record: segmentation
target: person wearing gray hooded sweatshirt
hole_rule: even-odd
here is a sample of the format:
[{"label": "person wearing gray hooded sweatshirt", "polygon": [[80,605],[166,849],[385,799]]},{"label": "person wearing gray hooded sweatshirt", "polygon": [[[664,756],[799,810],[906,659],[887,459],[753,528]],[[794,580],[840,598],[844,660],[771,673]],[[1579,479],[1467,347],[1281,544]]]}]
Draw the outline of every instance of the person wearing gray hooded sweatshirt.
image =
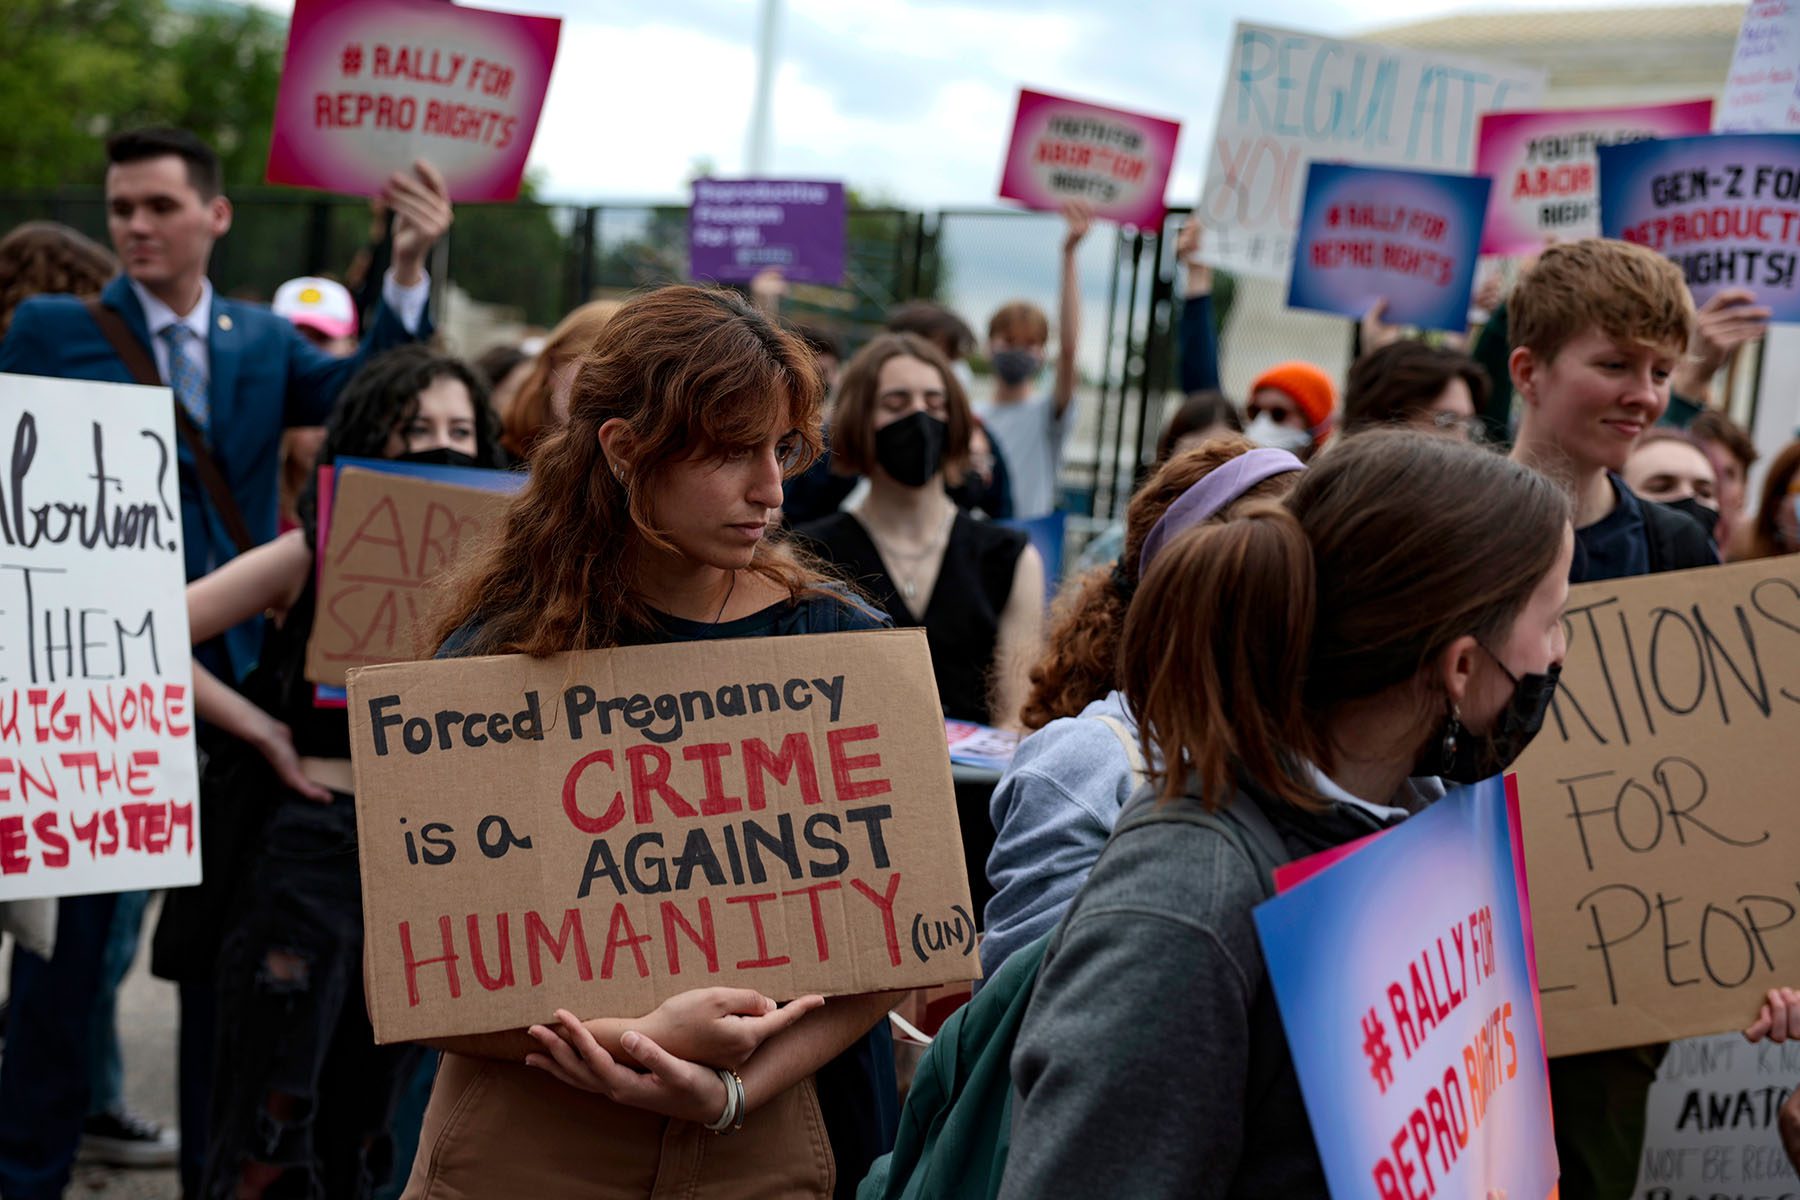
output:
[{"label": "person wearing gray hooded sweatshirt", "polygon": [[[1144,728],[1151,761],[1170,764],[1132,804],[1246,813],[1278,837],[1287,858],[1337,846],[1389,825],[1441,792],[1408,777],[1474,782],[1505,769],[1542,723],[1565,649],[1561,621],[1573,544],[1567,496],[1538,473],[1480,450],[1422,433],[1381,431],[1348,438],[1306,472],[1285,504],[1244,506],[1229,520],[1186,530],[1161,551],[1128,610],[1121,657],[1122,691]],[[1272,891],[1267,869],[1217,827],[1176,820],[1139,824],[1130,811],[1050,941],[1012,1056],[1014,1107],[1002,1198],[1097,1194],[1146,1198],[1326,1196],[1326,1184],[1250,914]]]}]

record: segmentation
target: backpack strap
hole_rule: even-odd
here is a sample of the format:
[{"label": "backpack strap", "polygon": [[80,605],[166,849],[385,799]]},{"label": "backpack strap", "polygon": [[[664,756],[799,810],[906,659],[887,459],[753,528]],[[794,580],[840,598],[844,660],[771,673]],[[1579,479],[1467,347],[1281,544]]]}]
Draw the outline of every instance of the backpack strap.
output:
[{"label": "backpack strap", "polygon": [[[200,431],[181,403],[177,399],[173,404],[175,428],[193,457],[194,471],[238,552],[243,554],[257,544],[240,510],[222,470]],[[119,314],[95,298],[85,302],[86,310],[137,383],[146,386],[165,386],[149,352],[133,333]]]},{"label": "backpack strap", "polygon": [[1148,767],[1139,741],[1119,718],[1106,714],[1101,714],[1094,718],[1107,727],[1121,744],[1137,785],[1142,786],[1148,779]]}]

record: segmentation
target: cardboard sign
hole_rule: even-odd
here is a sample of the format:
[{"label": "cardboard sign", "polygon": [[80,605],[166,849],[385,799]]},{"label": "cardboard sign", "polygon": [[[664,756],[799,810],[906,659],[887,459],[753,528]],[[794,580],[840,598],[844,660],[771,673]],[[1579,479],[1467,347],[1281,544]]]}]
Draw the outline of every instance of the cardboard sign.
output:
[{"label": "cardboard sign", "polygon": [[1394,48],[1238,22],[1198,214],[1207,229],[1202,256],[1215,265],[1250,276],[1285,279],[1295,246],[1307,163],[1315,160],[1467,173],[1475,160],[1477,119],[1486,110],[1527,107],[1542,98],[1547,76],[1539,70],[1474,58]]},{"label": "cardboard sign", "polygon": [[1697,305],[1721,289],[1741,286],[1752,290],[1777,324],[1800,321],[1800,134],[1744,134],[1686,138],[1604,147],[1599,151],[1603,235],[1650,246],[1680,264]]},{"label": "cardboard sign", "polygon": [[1505,787],[1499,779],[1459,790],[1254,910],[1255,920],[1330,1190],[1336,1197],[1547,1196],[1557,1178],[1546,1063],[1535,1005]]},{"label": "cardboard sign", "polygon": [[1718,115],[1717,129],[1723,132],[1771,132],[1800,130],[1800,6],[1792,0],[1750,0],[1745,12]]},{"label": "cardboard sign", "polygon": [[779,268],[789,281],[837,285],[843,281],[846,232],[846,200],[842,182],[702,179],[694,181],[689,226],[690,278],[720,281],[748,281],[764,268]]},{"label": "cardboard sign", "polygon": [[1782,1147],[1776,1121],[1781,1106],[1800,1078],[1800,1042],[1748,1044],[1740,1034],[1730,1033],[1672,1043],[1649,1093],[1644,1150],[1633,1200],[1711,1200],[1718,1196],[1781,1196],[1795,1193],[1796,1172]]},{"label": "cardboard sign", "polygon": [[1486,178],[1314,163],[1308,169],[1307,186],[1287,299],[1288,306],[1360,318],[1377,300],[1387,300],[1386,321],[1456,332],[1466,330],[1475,268],[1490,185]]},{"label": "cardboard sign", "polygon": [[1165,194],[1180,128],[1176,121],[1105,107],[1021,88],[1013,129],[998,194],[1038,211],[1059,211],[1066,201],[1083,200],[1094,206],[1096,215],[1138,228],[1159,229],[1165,210]]},{"label": "cardboard sign", "polygon": [[333,518],[319,562],[318,607],[307,652],[306,675],[312,683],[342,686],[351,667],[414,660],[432,651],[418,643],[431,619],[434,585],[470,554],[503,518],[511,498],[505,493],[454,486],[405,476],[376,473],[352,467],[336,472]]},{"label": "cardboard sign", "polygon": [[521,1027],[562,1006],[585,1016],[640,1016],[681,990],[714,985],[750,986],[773,996],[862,993],[971,979],[980,974],[952,784],[930,658],[922,629],[643,646],[536,660],[515,656],[372,667],[351,673],[350,694],[371,1017],[378,1042]]},{"label": "cardboard sign", "polygon": [[200,880],[197,770],[193,736],[191,659],[171,391],[155,388],[0,374],[0,433],[7,445],[9,485],[0,496],[0,901],[192,885]]},{"label": "cardboard sign", "polygon": [[433,0],[297,0],[293,9],[266,176],[268,181],[368,196],[381,192],[391,174],[424,157],[441,171],[455,201],[509,201],[516,198],[550,78],[560,32],[558,19],[489,11]]},{"label": "cardboard sign", "polygon": [[1672,104],[1483,114],[1480,120],[1475,172],[1494,180],[1481,249],[1487,255],[1522,256],[1539,253],[1551,240],[1576,240],[1600,235],[1597,149],[1602,146],[1707,133],[1711,125],[1712,101],[1698,100]]},{"label": "cardboard sign", "polygon": [[1565,622],[1569,645],[1562,679],[1547,724],[1517,765],[1547,1041],[1552,1056],[1639,1045],[1747,1027],[1766,990],[1800,978],[1800,825],[1793,817],[1793,786],[1800,769],[1800,558],[1789,557],[1594,584],[1573,588]]}]

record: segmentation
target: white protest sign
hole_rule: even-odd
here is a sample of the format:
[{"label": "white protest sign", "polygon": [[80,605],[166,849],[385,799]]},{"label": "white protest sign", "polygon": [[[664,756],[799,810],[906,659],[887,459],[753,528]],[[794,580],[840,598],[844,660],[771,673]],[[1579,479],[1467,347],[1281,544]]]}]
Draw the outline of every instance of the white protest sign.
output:
[{"label": "white protest sign", "polygon": [[1792,0],[1751,0],[1746,8],[1722,100],[1715,117],[1718,132],[1776,132],[1800,129],[1800,4]]},{"label": "white protest sign", "polygon": [[0,498],[0,900],[184,886],[200,880],[197,775],[191,717],[191,672],[172,398],[170,390],[0,374],[0,439],[9,466]]},{"label": "white protest sign", "polygon": [[1543,95],[1546,76],[1541,70],[1461,56],[1406,50],[1238,22],[1198,213],[1208,231],[1202,256],[1214,265],[1252,276],[1285,279],[1293,252],[1308,162],[1315,160],[1468,173],[1476,157],[1478,116],[1491,109],[1532,107]]},{"label": "white protest sign", "polygon": [[1633,1200],[1711,1200],[1715,1197],[1781,1197],[1796,1193],[1796,1173],[1781,1145],[1776,1122],[1781,1105],[1800,1078],[1800,1043],[1750,1045],[1740,1034],[1729,1033],[1681,1040],[1671,1045],[1649,1094],[1644,1150]]}]

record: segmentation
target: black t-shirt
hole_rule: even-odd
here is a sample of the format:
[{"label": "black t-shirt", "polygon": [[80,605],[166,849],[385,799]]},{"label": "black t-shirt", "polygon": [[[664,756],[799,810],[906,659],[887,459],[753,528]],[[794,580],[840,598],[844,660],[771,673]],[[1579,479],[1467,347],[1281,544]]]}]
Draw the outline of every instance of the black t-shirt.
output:
[{"label": "black t-shirt", "polygon": [[1571,573],[1571,584],[1633,577],[1650,573],[1648,542],[1644,504],[1617,476],[1609,473],[1608,478],[1618,500],[1613,511],[1596,523],[1576,531],[1576,547]]}]

